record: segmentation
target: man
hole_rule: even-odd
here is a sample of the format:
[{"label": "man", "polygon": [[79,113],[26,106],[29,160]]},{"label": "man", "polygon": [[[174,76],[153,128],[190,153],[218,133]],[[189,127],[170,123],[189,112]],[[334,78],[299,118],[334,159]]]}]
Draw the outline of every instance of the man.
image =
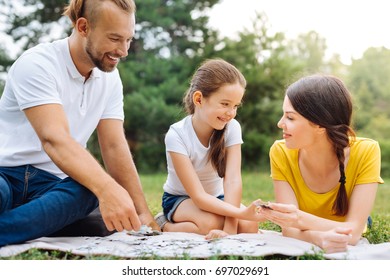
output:
[{"label": "man", "polygon": [[[72,0],[64,13],[71,19],[74,28],[70,37],[47,44],[41,44],[25,52],[11,67],[0,103],[0,246],[22,242],[51,234],[76,221],[85,217],[98,206],[108,231],[138,230],[143,223],[159,230],[146,203],[140,182],[123,130],[123,101],[122,84],[116,67],[120,59],[127,56],[130,43],[134,35],[135,23],[135,5],[133,0]],[[88,139],[96,128],[105,170],[100,165],[85,148]]]}]

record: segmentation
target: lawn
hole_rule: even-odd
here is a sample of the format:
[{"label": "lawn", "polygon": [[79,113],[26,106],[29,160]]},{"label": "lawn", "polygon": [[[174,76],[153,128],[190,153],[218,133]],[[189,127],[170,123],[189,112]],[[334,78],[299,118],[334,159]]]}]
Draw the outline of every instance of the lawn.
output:
[{"label": "lawn", "polygon": [[[386,183],[379,186],[375,205],[372,212],[373,224],[372,228],[364,236],[372,243],[390,242],[390,205],[389,201],[390,193],[390,183]],[[243,203],[247,205],[251,202],[259,198],[265,201],[272,201],[274,196],[273,193],[272,181],[268,174],[264,172],[245,172],[243,175]],[[150,174],[146,175],[141,175],[141,181],[143,185],[145,195],[151,210],[154,215],[161,211],[161,204],[162,186],[166,179],[166,174]],[[33,249],[29,251],[9,259],[39,259],[43,260],[52,259],[82,259],[83,257],[73,255],[68,253],[60,252],[50,252]],[[261,223],[259,228],[274,230],[279,230],[279,227],[269,222]],[[301,259],[315,259],[321,256],[305,256]],[[93,259],[118,259],[112,258],[107,257],[93,257]],[[390,182],[388,178],[385,182]]]}]

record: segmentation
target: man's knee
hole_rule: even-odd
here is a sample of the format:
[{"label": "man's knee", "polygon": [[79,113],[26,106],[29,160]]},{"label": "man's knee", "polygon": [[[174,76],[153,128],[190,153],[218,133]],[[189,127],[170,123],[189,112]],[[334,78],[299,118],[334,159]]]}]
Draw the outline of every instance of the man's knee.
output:
[{"label": "man's knee", "polygon": [[1,176],[0,177],[0,213],[2,213],[7,210],[12,208],[12,191],[10,186],[7,180]]}]

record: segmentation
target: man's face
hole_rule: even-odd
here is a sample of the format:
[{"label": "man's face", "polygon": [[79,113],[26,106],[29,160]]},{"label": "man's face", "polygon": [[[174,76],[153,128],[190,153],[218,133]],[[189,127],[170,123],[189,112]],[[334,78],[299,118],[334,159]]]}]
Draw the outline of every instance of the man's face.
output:
[{"label": "man's face", "polygon": [[135,14],[129,14],[122,10],[111,2],[107,2],[102,9],[101,13],[96,21],[95,26],[91,27],[91,30],[87,38],[85,49],[88,56],[94,66],[105,72],[110,72],[115,69],[121,58],[128,56],[128,50],[134,34],[135,22]]}]

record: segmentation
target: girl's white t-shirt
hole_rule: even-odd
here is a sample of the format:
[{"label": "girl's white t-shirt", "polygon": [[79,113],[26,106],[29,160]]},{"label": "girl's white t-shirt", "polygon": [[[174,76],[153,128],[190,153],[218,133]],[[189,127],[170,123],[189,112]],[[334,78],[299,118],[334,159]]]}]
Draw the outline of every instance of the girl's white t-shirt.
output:
[{"label": "girl's white t-shirt", "polygon": [[[219,177],[211,162],[208,158],[208,152],[210,148],[201,144],[194,130],[192,123],[192,115],[189,115],[180,121],[170,126],[170,127],[165,137],[166,153],[168,173],[167,179],[163,187],[164,191],[173,195],[188,195],[185,190],[185,189],[177,175],[172,163],[171,157],[169,152],[176,152],[188,156],[191,161],[194,168],[205,191],[211,195],[218,196],[223,194],[223,178]],[[240,123],[233,118],[227,125],[225,133],[225,146],[228,147],[234,145],[243,143]]]},{"label": "girl's white t-shirt", "polygon": [[94,68],[88,81],[79,73],[72,60],[68,45],[68,38],[51,43],[41,44],[25,52],[13,65],[8,72],[6,84],[3,94],[0,100],[0,166],[16,166],[28,164],[47,171],[61,178],[67,177],[51,160],[43,149],[40,141],[23,111],[28,108],[45,104],[61,104],[67,117],[71,134],[74,139],[84,147],[101,119],[124,119],[123,104],[123,88],[117,68],[112,72],[107,73]]}]

